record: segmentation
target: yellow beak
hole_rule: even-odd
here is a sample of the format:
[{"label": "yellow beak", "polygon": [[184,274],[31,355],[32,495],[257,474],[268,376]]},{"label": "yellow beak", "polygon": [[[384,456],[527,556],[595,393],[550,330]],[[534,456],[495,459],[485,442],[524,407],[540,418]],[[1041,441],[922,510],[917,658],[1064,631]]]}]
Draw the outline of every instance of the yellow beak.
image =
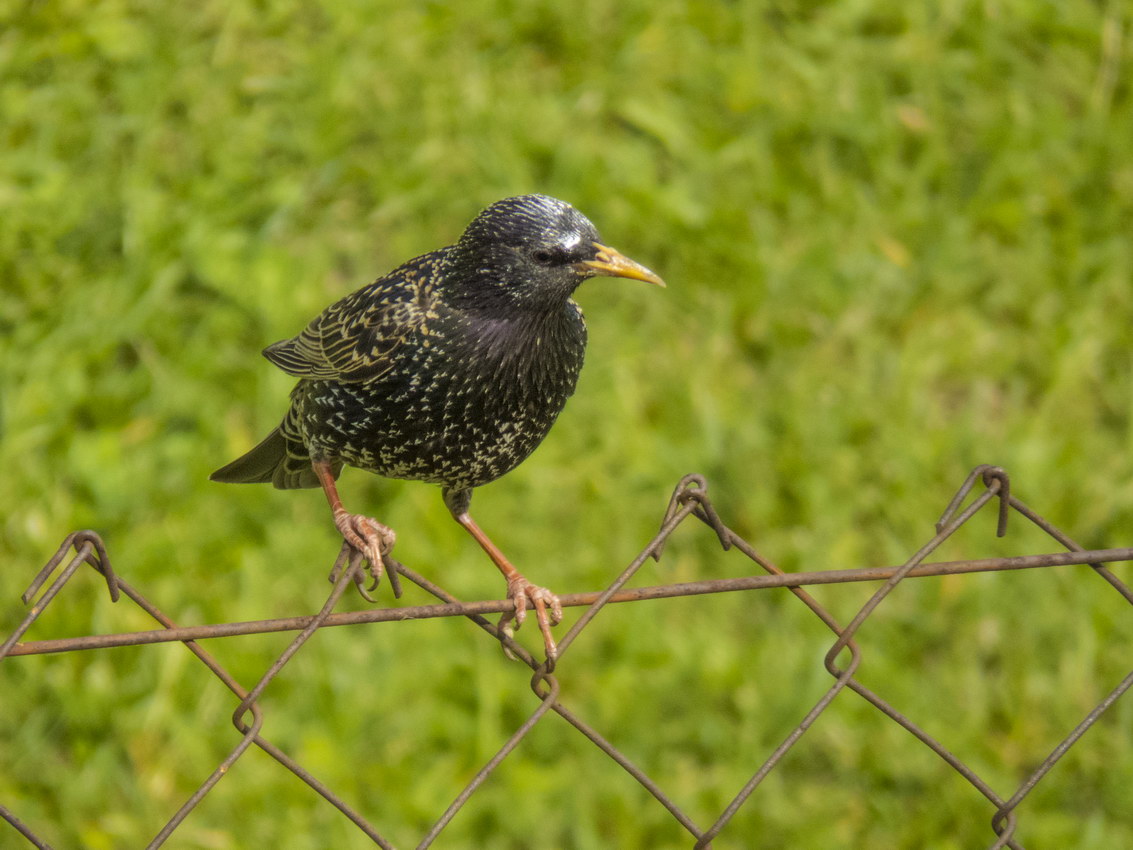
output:
[{"label": "yellow beak", "polygon": [[577,270],[587,274],[635,279],[665,287],[664,281],[656,274],[646,267],[627,257],[613,248],[594,242],[597,253],[595,259],[582,261],[573,265]]}]

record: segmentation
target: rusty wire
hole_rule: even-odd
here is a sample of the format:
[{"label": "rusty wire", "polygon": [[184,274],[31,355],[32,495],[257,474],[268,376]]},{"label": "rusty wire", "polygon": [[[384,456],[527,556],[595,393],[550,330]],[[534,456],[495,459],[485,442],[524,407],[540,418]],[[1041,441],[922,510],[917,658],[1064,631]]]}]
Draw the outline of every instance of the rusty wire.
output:
[{"label": "rusty wire", "polygon": [[[991,825],[996,837],[990,848],[1022,848],[1016,837],[1016,808],[1075,743],[1133,684],[1133,671],[1110,691],[1020,784],[1007,799],[913,721],[854,678],[864,659],[853,637],[898,584],[908,578],[1086,564],[1132,605],[1133,593],[1105,564],[1133,560],[1133,547],[1087,551],[1015,497],[1006,471],[984,464],[968,475],[936,525],[936,534],[903,564],[896,567],[785,573],[722,522],[709,497],[705,480],[699,475],[684,476],[675,489],[658,533],[603,592],[562,595],[563,605],[587,608],[559,642],[558,665],[577,637],[608,604],[666,597],[785,587],[817,616],[835,637],[823,661],[834,682],[707,828],[699,827],[656,782],[561,701],[554,663],[535,657],[488,621],[484,615],[509,610],[511,601],[463,602],[407,567],[389,558],[391,579],[400,574],[440,600],[440,604],[334,614],[333,610],[350,583],[366,598],[361,557],[343,548],[332,572],[333,589],[316,615],[247,622],[180,627],[114,571],[101,538],[93,530],[70,533],[22,597],[31,606],[24,620],[0,647],[0,658],[174,641],[186,646],[239,700],[231,719],[241,737],[231,751],[146,846],[159,848],[252,744],[260,748],[322,796],[380,848],[393,848],[357,811],[262,735],[265,718],[259,699],[264,690],[316,631],[329,626],[455,616],[466,616],[532,669],[531,688],[538,700],[538,706],[447,807],[416,847],[428,848],[495,769],[548,713],[554,711],[637,780],[693,838],[695,848],[706,848],[842,690],[852,690],[932,750],[992,804]],[[102,574],[113,602],[124,595],[153,617],[163,628],[151,631],[25,642],[19,640],[84,563]],[[670,535],[691,516],[712,529],[724,550],[735,548],[762,569],[765,574],[623,590],[648,557],[659,558]],[[997,535],[1004,536],[1012,510],[1042,530],[1068,551],[1003,558],[933,562],[926,561],[937,548],[991,501],[998,502]],[[197,642],[201,639],[290,630],[300,632],[251,689],[245,689]],[[803,588],[810,585],[865,581],[883,582],[846,626],[842,626]],[[51,847],[27,824],[1,804],[0,817],[37,848]],[[31,602],[65,560],[66,564],[36,602]],[[964,507],[964,502],[980,484],[984,488]]]}]

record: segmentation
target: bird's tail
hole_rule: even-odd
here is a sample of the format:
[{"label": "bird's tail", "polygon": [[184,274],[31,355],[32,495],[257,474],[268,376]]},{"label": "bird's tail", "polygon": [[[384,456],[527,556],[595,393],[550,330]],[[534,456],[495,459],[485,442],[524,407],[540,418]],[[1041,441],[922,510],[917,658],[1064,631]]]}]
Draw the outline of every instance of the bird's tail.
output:
[{"label": "bird's tail", "polygon": [[[312,468],[308,452],[302,441],[289,438],[283,434],[280,428],[275,428],[262,442],[245,454],[210,475],[210,480],[228,483],[263,483],[270,482],[278,489],[312,488],[320,486]],[[342,464],[337,462],[332,468],[336,478]]]}]

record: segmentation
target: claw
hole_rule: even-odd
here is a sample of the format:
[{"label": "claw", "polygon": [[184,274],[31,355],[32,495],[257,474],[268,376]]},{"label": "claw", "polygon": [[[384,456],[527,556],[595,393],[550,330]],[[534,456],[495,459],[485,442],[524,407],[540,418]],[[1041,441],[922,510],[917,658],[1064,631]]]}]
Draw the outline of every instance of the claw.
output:
[{"label": "claw", "polygon": [[367,516],[356,514],[350,514],[341,509],[334,512],[334,523],[347,543],[363,555],[369,563],[369,571],[374,583],[371,588],[376,587],[383,573],[384,567],[384,556],[390,552],[396,540],[396,534],[392,529]]},{"label": "claw", "polygon": [[559,624],[563,617],[563,610],[559,598],[547,588],[537,586],[518,573],[508,580],[507,598],[513,600],[515,607],[514,612],[506,612],[502,615],[499,625],[500,632],[510,638],[526,619],[529,603],[534,606],[536,618],[542,635],[548,660],[553,662],[557,655],[557,646],[551,633],[551,627]]},{"label": "claw", "polygon": [[508,645],[508,641],[514,640],[515,629],[512,624],[512,615],[508,613],[503,613],[497,626],[498,632],[501,637],[502,648],[506,658],[511,661],[516,661],[520,660]]}]

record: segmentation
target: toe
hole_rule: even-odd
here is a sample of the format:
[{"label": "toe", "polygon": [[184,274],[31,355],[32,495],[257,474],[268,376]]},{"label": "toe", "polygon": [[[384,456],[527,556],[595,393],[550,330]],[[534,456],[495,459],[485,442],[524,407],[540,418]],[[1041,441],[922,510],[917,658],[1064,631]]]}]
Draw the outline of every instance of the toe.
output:
[{"label": "toe", "polygon": [[383,554],[388,553],[393,547],[396,541],[396,535],[392,528],[388,527],[374,519],[369,517],[360,517],[367,528],[367,537],[376,536]]},{"label": "toe", "polygon": [[352,528],[342,529],[343,537],[354,549],[361,553],[366,554],[367,550],[366,542]]},{"label": "toe", "polygon": [[372,574],[375,580],[379,579],[382,573],[384,564],[380,547],[371,543],[366,549],[366,557],[370,564]]},{"label": "toe", "polygon": [[528,602],[528,585],[521,582],[509,582],[507,597],[513,601],[514,605],[514,611],[507,618],[515,623],[515,628],[519,628],[525,622]]},{"label": "toe", "polygon": [[550,619],[551,625],[556,626],[561,623],[563,616],[563,607],[557,595],[549,594],[550,598]]},{"label": "toe", "polygon": [[563,609],[559,597],[546,588],[530,585],[527,590],[527,594],[533,603],[537,601],[542,603],[549,613],[550,621],[552,625],[556,625],[560,623],[563,617]]},{"label": "toe", "polygon": [[515,606],[515,611],[512,619],[514,620],[516,628],[520,628],[526,619],[527,613],[527,596],[523,593],[516,593],[513,598]]}]

